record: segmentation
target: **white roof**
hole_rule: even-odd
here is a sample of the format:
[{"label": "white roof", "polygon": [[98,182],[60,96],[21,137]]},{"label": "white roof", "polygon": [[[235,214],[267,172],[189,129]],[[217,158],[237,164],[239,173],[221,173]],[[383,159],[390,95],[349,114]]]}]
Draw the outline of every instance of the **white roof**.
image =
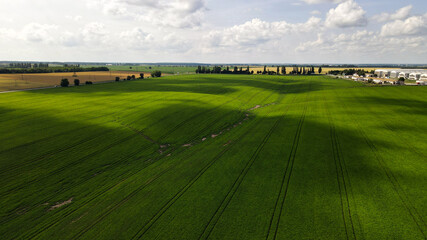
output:
[{"label": "white roof", "polygon": [[427,74],[427,69],[378,69],[374,72],[381,72],[379,71],[384,72],[391,72],[408,73],[416,73]]}]

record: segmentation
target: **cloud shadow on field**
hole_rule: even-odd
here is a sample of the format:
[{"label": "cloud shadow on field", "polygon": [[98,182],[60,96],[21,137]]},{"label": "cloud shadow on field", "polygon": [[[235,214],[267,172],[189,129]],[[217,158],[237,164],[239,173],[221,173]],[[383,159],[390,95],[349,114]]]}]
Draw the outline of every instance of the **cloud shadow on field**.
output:
[{"label": "cloud shadow on field", "polygon": [[[406,99],[404,100],[396,98],[377,97],[369,96],[364,97],[360,97],[356,100],[364,104],[373,104],[380,105],[392,110],[397,113],[404,113],[412,115],[412,114],[423,115],[427,115],[427,105],[425,101],[423,101],[412,99]],[[344,101],[355,101],[348,98]]]},{"label": "cloud shadow on field", "polygon": [[316,76],[305,76],[305,80],[301,81],[301,75],[294,78],[290,77],[275,76],[241,75],[222,75],[221,78],[212,78],[212,75],[204,75],[194,75],[172,76],[122,82],[115,82],[90,86],[86,86],[63,88],[58,88],[54,90],[50,89],[34,91],[28,91],[29,94],[43,94],[47,95],[54,94],[80,94],[85,95],[90,94],[95,97],[104,96],[112,96],[125,93],[146,92],[169,92],[192,93],[223,95],[239,91],[235,88],[247,87],[279,93],[301,93],[321,90],[329,87],[329,83],[319,82],[316,84],[310,84],[308,80]]}]

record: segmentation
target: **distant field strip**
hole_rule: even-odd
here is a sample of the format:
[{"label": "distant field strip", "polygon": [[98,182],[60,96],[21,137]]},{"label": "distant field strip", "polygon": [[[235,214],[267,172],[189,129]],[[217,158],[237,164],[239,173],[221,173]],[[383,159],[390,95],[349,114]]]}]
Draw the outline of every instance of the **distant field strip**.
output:
[{"label": "distant field strip", "polygon": [[[7,93],[0,95],[0,219],[0,236],[4,239],[288,239],[425,239],[427,228],[425,221],[427,213],[427,142],[427,99],[427,88],[406,86],[370,87],[360,83],[320,76],[207,75],[175,76],[86,86]],[[146,70],[147,66],[138,66],[128,71]],[[118,72],[129,69],[116,67]],[[178,69],[164,69],[173,72]]]},{"label": "distant field strip", "polygon": [[[84,85],[86,81],[91,81],[95,83],[100,82],[114,81],[117,76],[122,80],[127,78],[127,76],[135,75],[135,77],[139,77],[139,74],[144,72],[140,71],[102,71],[100,72],[78,72],[75,74],[72,72],[48,73],[20,74],[0,74],[0,91],[6,91],[23,89],[40,88],[46,87],[59,86],[61,79],[65,78],[69,80],[71,86],[74,84],[74,79],[79,79],[81,85]],[[150,74],[145,72],[145,76],[146,77],[150,76]]]}]

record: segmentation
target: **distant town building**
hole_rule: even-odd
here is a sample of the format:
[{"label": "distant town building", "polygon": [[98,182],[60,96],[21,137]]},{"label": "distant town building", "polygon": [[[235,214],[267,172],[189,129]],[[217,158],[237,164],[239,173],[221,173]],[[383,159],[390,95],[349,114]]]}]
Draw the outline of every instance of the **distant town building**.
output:
[{"label": "distant town building", "polygon": [[420,80],[423,75],[426,80],[427,78],[427,70],[419,69],[379,69],[374,71],[378,78],[397,78],[395,79],[402,77],[406,79],[415,80]]}]

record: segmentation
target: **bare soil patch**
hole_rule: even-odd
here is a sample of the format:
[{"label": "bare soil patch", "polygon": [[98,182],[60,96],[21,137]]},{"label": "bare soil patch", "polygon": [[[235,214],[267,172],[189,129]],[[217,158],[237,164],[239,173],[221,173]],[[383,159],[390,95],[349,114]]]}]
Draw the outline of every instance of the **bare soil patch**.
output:
[{"label": "bare soil patch", "polygon": [[70,199],[60,203],[59,202],[55,205],[50,207],[48,211],[52,211],[53,210],[61,207],[71,203],[73,199],[73,197],[71,198]]}]

